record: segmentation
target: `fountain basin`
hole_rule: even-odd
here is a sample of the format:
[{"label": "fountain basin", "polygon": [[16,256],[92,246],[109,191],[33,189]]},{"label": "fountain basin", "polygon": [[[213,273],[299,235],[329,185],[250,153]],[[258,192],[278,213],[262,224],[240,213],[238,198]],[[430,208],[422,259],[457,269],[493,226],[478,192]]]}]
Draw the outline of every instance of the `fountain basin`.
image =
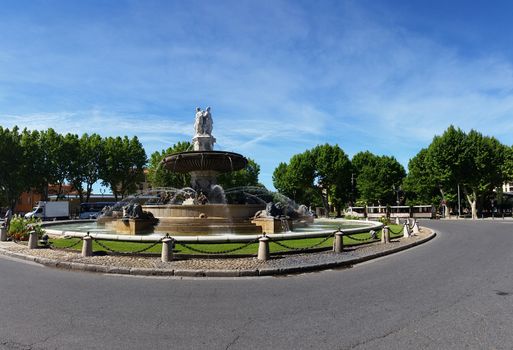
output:
[{"label": "fountain basin", "polygon": [[248,164],[246,158],[238,153],[212,150],[213,151],[194,151],[182,152],[166,156],[163,160],[162,163],[168,170],[180,173],[187,173],[199,171],[212,171],[220,173],[241,170]]},{"label": "fountain basin", "polygon": [[251,222],[251,220],[259,210],[265,209],[265,205],[261,204],[211,204],[207,205],[143,205],[141,209],[152,214],[159,222],[155,226],[136,219],[129,219],[121,220],[118,218],[99,218],[98,224],[105,224],[105,227],[119,233],[135,235],[137,234],[158,233],[175,233],[187,235],[203,235],[224,233],[255,234],[262,233],[262,229],[258,226]]}]

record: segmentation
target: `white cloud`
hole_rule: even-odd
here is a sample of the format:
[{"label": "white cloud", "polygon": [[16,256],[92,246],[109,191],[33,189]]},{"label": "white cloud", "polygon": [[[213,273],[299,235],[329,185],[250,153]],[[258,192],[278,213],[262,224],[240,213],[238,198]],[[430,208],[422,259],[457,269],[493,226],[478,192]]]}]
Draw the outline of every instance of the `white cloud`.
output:
[{"label": "white cloud", "polygon": [[[325,142],[337,143],[350,154],[367,149],[377,153],[396,155],[403,164],[451,123],[466,129],[474,128],[497,137],[505,143],[513,144],[511,117],[513,109],[513,64],[498,51],[465,56],[451,44],[399,25],[392,9],[378,16],[357,3],[339,3],[332,9],[324,4],[313,6],[290,2],[273,2],[266,3],[235,2],[226,7],[202,2],[198,12],[191,11],[190,3],[168,3],[163,9],[134,4],[114,22],[97,20],[92,27],[87,19],[80,22],[65,35],[61,34],[63,25],[43,27],[23,21],[26,31],[18,34],[12,42],[7,36],[0,40],[0,125],[44,129],[52,127],[61,132],[96,133],[104,135],[138,135],[150,153],[191,137],[195,106],[211,105],[214,118],[214,132],[220,148],[246,154],[262,164],[263,182],[270,184],[270,175],[279,161],[287,161],[291,155]],[[53,34],[53,40],[45,41],[44,35]],[[116,28],[124,20],[127,25]]]}]

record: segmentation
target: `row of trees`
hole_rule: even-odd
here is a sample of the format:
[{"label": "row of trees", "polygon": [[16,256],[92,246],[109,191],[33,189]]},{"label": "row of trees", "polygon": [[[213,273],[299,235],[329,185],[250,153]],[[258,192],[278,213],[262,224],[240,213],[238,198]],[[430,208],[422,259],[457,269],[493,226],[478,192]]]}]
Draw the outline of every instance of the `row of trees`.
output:
[{"label": "row of trees", "polygon": [[[488,200],[499,197],[502,182],[513,179],[513,148],[503,145],[496,139],[472,130],[467,133],[451,125],[441,136],[435,136],[431,144],[411,159],[408,165],[408,173],[394,157],[375,155],[368,151],[357,153],[351,160],[338,145],[322,145],[293,156],[288,163],[280,163],[273,173],[273,184],[277,190],[299,203],[328,207],[328,203],[333,204],[339,214],[346,205],[431,204],[445,203],[447,208],[457,202],[458,188],[466,200],[474,218]],[[109,187],[117,199],[135,191],[138,183],[144,180],[143,168],[147,166],[149,184],[154,187],[185,187],[190,185],[190,175],[173,173],[159,166],[165,155],[191,149],[190,142],[180,142],[165,150],[153,153],[148,161],[145,152],[137,137],[102,137],[96,134],[79,136],[71,133],[62,136],[51,129],[43,131],[20,130],[16,127],[11,130],[0,128],[0,202],[12,206],[24,190],[35,189],[47,197],[49,184],[58,185],[58,194],[62,194],[62,187],[65,182],[71,183],[78,192],[81,201],[88,201],[94,184],[100,181],[104,185]],[[218,179],[219,184],[225,188],[244,186],[263,186],[257,182],[261,167],[249,158],[247,167],[239,171],[220,175]]]},{"label": "row of trees", "polygon": [[461,129],[451,126],[440,136],[435,136],[431,144],[411,159],[408,166],[409,171],[404,183],[404,188],[411,197],[413,202],[436,203],[444,202],[448,215],[448,208],[458,202],[458,190],[466,200],[471,210],[472,217],[476,219],[478,210],[483,207],[485,202],[500,199],[503,182],[513,179],[513,148],[502,144],[494,137],[485,136],[475,130],[465,133]]},{"label": "row of trees", "polygon": [[0,200],[12,208],[24,190],[34,189],[43,195],[44,200],[48,195],[48,185],[52,184],[57,186],[57,195],[63,195],[62,187],[66,182],[72,184],[79,194],[81,201],[88,201],[94,184],[99,181],[110,188],[116,199],[134,191],[138,183],[144,180],[143,168],[147,161],[145,151],[137,137],[111,137],[103,138],[96,134],[79,136],[71,133],[64,135],[58,133],[51,129],[43,131],[30,131],[26,129],[21,131],[16,127],[11,130],[0,127]]},{"label": "row of trees", "polygon": [[[50,184],[56,186],[58,196],[65,194],[62,187],[67,182],[75,188],[82,202],[88,202],[93,189],[93,185],[99,182],[103,185],[109,187],[116,200],[136,191],[138,185],[145,180],[144,169],[148,165],[148,176],[147,180],[152,187],[171,187],[182,188],[190,185],[190,175],[170,172],[159,165],[166,154],[189,150],[192,145],[188,142],[180,142],[169,148],[160,152],[154,152],[148,161],[145,151],[137,137],[109,137],[103,138],[96,134],[79,136],[71,133],[63,135],[50,128],[44,131],[32,131],[25,129],[21,131],[16,127],[11,130],[0,127],[0,201],[0,206],[5,205],[13,207],[23,191],[33,189],[42,194],[43,200],[48,199],[48,189]],[[260,168],[252,159],[248,159],[248,164],[245,169],[233,173],[221,174],[218,178],[218,183],[225,188],[244,186],[263,186],[258,183]]]},{"label": "row of trees", "polygon": [[409,161],[407,174],[399,162],[393,157],[375,155],[367,151],[358,153],[350,160],[338,145],[322,145],[293,156],[288,163],[280,163],[273,173],[273,184],[281,192],[298,202],[328,208],[328,202],[334,205],[338,213],[347,204],[360,205],[431,204],[436,205],[443,204],[447,214],[450,206],[457,206],[458,191],[465,197],[474,219],[478,214],[478,210],[491,200],[501,199],[502,183],[513,179],[513,148],[502,144],[493,137],[485,136],[475,130],[465,133],[461,129],[451,126],[440,136],[435,136],[432,143]]},{"label": "row of trees", "polygon": [[375,155],[367,151],[358,153],[350,160],[343,150],[337,145],[324,144],[293,156],[288,163],[280,163],[273,173],[273,185],[281,192],[298,202],[318,206],[322,205],[328,213],[330,203],[335,206],[338,216],[348,203],[370,204],[374,203],[387,204],[394,203],[399,188],[406,173],[401,164],[393,157]]}]

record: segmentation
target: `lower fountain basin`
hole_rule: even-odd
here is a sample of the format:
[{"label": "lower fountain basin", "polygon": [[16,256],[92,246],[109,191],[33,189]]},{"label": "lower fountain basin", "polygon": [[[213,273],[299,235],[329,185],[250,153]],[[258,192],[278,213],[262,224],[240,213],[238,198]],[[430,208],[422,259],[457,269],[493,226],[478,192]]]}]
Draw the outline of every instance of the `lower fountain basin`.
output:
[{"label": "lower fountain basin", "polygon": [[149,224],[137,219],[128,219],[124,220],[117,217],[103,217],[98,220],[98,224],[104,224],[107,229],[124,234],[173,233],[188,235],[203,235],[225,233],[248,234],[252,234],[262,233],[262,228],[251,222],[252,219],[258,211],[265,209],[265,205],[259,204],[209,204],[207,205],[143,205],[142,208],[145,212],[151,213],[159,222],[155,225]]}]

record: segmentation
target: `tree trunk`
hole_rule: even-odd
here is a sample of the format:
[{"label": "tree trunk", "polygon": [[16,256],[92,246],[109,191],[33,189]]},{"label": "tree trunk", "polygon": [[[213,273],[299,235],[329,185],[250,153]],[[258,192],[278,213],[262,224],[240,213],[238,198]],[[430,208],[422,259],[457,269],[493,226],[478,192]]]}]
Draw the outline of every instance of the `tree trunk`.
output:
[{"label": "tree trunk", "polygon": [[439,188],[440,194],[441,192],[442,199],[445,204],[443,204],[444,215],[442,216],[445,218],[449,218],[450,213],[449,208],[445,199],[445,194],[442,188]]},{"label": "tree trunk", "polygon": [[471,209],[472,219],[474,220],[478,218],[477,211],[477,196],[474,190],[471,195],[467,195],[467,199],[471,207]]}]

